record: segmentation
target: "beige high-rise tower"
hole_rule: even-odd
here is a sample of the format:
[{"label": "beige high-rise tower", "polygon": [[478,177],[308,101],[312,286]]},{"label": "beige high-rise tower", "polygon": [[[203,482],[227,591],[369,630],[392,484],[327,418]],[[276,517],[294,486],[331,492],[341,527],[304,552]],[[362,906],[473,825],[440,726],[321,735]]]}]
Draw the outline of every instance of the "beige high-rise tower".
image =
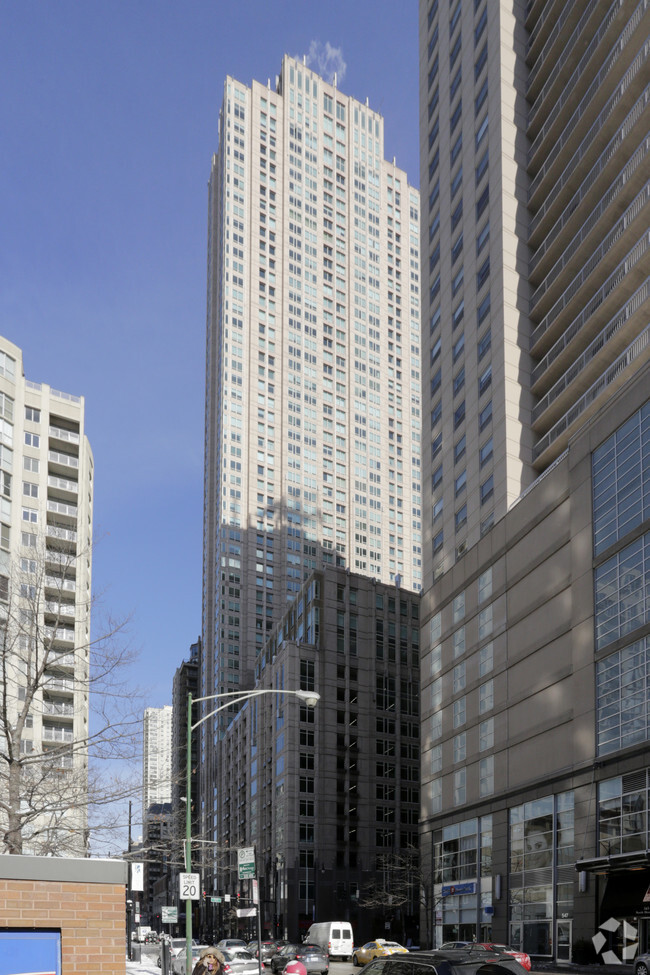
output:
[{"label": "beige high-rise tower", "polygon": [[4,647],[0,667],[0,748],[4,754],[0,772],[0,820],[5,852],[84,855],[88,844],[86,808],[90,649],[90,597],[92,549],[93,457],[84,429],[84,399],[24,378],[21,349],[4,339],[0,339],[0,619]]},{"label": "beige high-rise tower", "polygon": [[[247,85],[227,77],[219,123],[219,144],[210,179],[206,407],[202,688],[206,694],[251,687],[263,642],[313,569],[336,565],[417,591],[421,587],[419,195],[396,164],[383,159],[383,117],[294,59],[285,56],[277,83]],[[208,725],[203,725],[201,759],[210,765]],[[207,830],[215,810],[207,808]]]}]

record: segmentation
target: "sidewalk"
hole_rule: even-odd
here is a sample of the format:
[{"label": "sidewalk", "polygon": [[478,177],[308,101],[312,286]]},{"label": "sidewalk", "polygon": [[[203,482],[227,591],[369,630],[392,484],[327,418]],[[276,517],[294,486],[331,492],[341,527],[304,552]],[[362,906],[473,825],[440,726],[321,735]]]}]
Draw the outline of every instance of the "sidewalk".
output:
[{"label": "sidewalk", "polygon": [[126,961],[126,971],[127,975],[160,975],[160,971],[155,962],[151,957],[144,957],[141,962],[136,962]]}]

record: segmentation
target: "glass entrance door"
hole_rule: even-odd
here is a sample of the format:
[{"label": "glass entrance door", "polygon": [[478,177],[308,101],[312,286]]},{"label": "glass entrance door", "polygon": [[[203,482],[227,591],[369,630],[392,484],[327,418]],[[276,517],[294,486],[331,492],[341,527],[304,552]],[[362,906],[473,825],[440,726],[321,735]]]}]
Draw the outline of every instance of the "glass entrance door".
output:
[{"label": "glass entrance door", "polygon": [[557,921],[556,954],[556,958],[558,962],[571,962],[572,931],[572,920]]}]

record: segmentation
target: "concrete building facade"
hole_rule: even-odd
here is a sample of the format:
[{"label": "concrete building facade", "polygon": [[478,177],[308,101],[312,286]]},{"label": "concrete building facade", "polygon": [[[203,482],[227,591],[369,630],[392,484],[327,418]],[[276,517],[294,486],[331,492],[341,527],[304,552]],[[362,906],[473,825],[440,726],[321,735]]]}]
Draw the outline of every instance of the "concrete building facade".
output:
[{"label": "concrete building facade", "polygon": [[647,69],[650,14],[645,3],[470,3],[422,0],[420,10],[422,252],[424,275],[423,358],[431,367],[422,391],[429,399],[430,447],[423,447],[425,577],[422,610],[422,855],[434,874],[436,940],[500,940],[555,961],[580,960],[595,949],[591,939],[605,923],[600,951],[604,961],[628,961],[650,942],[644,897],[650,885],[650,845],[646,824],[648,751],[646,671],[647,507],[648,288]]},{"label": "concrete building facade", "polygon": [[[383,159],[383,118],[289,56],[284,58],[276,83],[246,85],[227,77],[219,123],[219,147],[212,164],[209,205],[203,608],[200,686],[204,695],[253,687],[256,664],[269,635],[312,571],[339,566],[417,591],[421,583],[419,283],[419,195],[396,164]],[[216,784],[218,734],[210,720],[199,729],[203,833],[217,844],[222,818]],[[222,731],[233,712],[219,718]]]},{"label": "concrete building facade", "polygon": [[[252,846],[256,847],[263,931],[272,937],[302,938],[312,920],[335,918],[351,920],[357,945],[384,931],[389,936],[417,944],[421,877],[417,853],[419,800],[419,594],[338,569],[313,572],[283,617],[257,660],[257,687],[278,690],[288,688],[318,691],[322,698],[313,709],[290,695],[267,695],[248,701],[228,728],[222,743],[223,763],[219,786],[223,799],[222,846],[214,891],[248,904],[249,881],[237,882],[237,860],[223,851]],[[237,920],[216,908],[211,919],[215,934],[237,933]]]},{"label": "concrete building facade", "polygon": [[93,483],[93,456],[84,430],[84,399],[25,379],[20,348],[0,338],[0,614],[4,651],[0,677],[3,703],[0,728],[0,746],[5,756],[0,773],[0,787],[18,818],[1,817],[6,852],[83,855],[87,852],[87,756],[90,680],[90,637]]}]

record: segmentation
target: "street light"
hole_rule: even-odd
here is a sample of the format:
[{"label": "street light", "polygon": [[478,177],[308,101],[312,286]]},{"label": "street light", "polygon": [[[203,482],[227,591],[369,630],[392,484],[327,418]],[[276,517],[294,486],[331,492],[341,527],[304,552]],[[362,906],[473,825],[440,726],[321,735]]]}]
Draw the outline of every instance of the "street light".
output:
[{"label": "street light", "polygon": [[[203,723],[221,711],[235,704],[239,704],[251,699],[269,694],[282,695],[291,695],[299,698],[309,707],[314,707],[320,698],[318,692],[304,690],[268,689],[257,689],[244,692],[240,691],[226,692],[193,699],[192,694],[188,692],[187,723],[186,790],[186,828],[185,851],[185,872],[191,874],[191,752],[192,732]],[[192,902],[190,898],[186,902],[186,974],[190,975],[191,969],[192,921]],[[225,702],[192,724],[192,704],[213,700],[225,700]],[[261,973],[261,946],[258,944],[258,961]],[[258,905],[258,934],[259,932],[259,903]]]}]

